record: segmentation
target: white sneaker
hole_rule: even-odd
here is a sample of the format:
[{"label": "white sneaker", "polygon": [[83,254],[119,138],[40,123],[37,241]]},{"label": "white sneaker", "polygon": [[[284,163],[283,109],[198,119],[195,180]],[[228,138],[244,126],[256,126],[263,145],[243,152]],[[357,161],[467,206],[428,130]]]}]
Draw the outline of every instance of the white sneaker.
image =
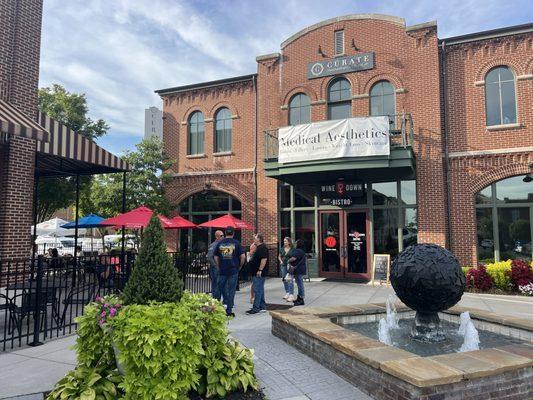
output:
[{"label": "white sneaker", "polygon": [[297,298],[292,295],[289,295],[286,299],[287,302],[294,302],[296,299]]},{"label": "white sneaker", "polygon": [[283,299],[287,300],[290,295],[289,293],[286,293],[284,297],[283,295]]}]

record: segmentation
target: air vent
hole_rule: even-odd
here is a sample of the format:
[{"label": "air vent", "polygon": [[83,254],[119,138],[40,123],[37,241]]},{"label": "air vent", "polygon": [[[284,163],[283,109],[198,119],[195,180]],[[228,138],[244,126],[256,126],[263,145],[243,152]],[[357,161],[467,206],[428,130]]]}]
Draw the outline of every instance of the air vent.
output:
[{"label": "air vent", "polygon": [[344,54],[344,30],[334,31],[335,51],[335,55],[340,55]]}]

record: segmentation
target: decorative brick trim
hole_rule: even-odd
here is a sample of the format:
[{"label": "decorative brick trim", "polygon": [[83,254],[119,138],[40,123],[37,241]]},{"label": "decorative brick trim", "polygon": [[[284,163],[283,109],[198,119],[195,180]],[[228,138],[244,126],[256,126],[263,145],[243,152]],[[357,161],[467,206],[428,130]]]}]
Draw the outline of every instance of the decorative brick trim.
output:
[{"label": "decorative brick trim", "polygon": [[206,154],[202,153],[203,154],[186,155],[186,158],[189,159],[196,159],[205,158],[207,157]]},{"label": "decorative brick trim", "polygon": [[225,152],[217,152],[212,154],[214,158],[215,157],[232,156],[235,154],[231,151],[227,151]]},{"label": "decorative brick trim", "polygon": [[524,75],[521,75],[517,76],[517,80],[519,81],[528,80],[533,80],[533,74],[528,74]]},{"label": "decorative brick trim", "polygon": [[367,93],[363,93],[361,94],[357,94],[352,96],[352,99],[357,99],[368,98],[371,96]]},{"label": "decorative brick trim", "polygon": [[520,147],[518,148],[511,148],[491,150],[474,151],[462,152],[457,152],[449,153],[449,158],[466,157],[474,156],[493,155],[503,154],[522,153],[533,152],[533,147]]},{"label": "decorative brick trim", "polygon": [[318,105],[325,104],[328,102],[325,99],[321,99],[310,103],[313,107],[313,105]]},{"label": "decorative brick trim", "polygon": [[483,80],[479,80],[481,81],[476,81],[474,82],[474,86],[483,86],[485,85],[485,81]]},{"label": "decorative brick trim", "polygon": [[190,172],[180,173],[170,173],[169,176],[178,178],[179,177],[202,176],[207,175],[211,176],[212,175],[228,175],[248,173],[254,173],[253,167],[248,169],[225,170],[211,171]]}]

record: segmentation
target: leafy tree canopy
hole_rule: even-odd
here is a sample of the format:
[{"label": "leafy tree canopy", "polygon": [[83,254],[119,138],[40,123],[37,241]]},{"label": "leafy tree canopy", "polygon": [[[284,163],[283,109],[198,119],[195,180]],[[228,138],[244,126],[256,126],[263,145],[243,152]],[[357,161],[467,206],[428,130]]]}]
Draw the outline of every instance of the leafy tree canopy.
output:
[{"label": "leafy tree canopy", "polygon": [[38,98],[39,109],[47,115],[78,133],[92,140],[100,137],[106,134],[109,129],[109,127],[103,119],[93,120],[87,116],[89,111],[85,94],[80,94],[68,92],[62,85],[54,84],[50,87],[39,89]]},{"label": "leafy tree canopy", "polygon": [[[173,164],[163,151],[163,144],[161,140],[153,136],[142,141],[136,145],[137,150],[127,152],[122,158],[129,163],[131,170],[127,175],[126,198],[126,209],[130,210],[139,206],[144,205],[158,213],[168,215],[173,206],[164,195],[164,184],[168,177],[163,171],[167,170]],[[81,201],[81,210],[83,214],[94,213],[104,216],[112,216],[122,212],[122,199],[123,179],[122,174],[109,174],[94,177],[91,187],[84,191]]]}]

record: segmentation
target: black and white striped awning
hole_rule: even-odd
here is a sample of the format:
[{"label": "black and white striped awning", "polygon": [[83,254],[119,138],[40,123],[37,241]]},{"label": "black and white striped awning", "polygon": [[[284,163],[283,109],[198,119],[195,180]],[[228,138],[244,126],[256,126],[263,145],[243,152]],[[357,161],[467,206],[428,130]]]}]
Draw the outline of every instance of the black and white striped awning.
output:
[{"label": "black and white striped awning", "polygon": [[19,136],[33,139],[45,142],[48,140],[48,134],[44,128],[26,116],[14,106],[0,98],[0,132],[7,136]]},{"label": "black and white striped awning", "polygon": [[38,161],[36,168],[38,174],[43,175],[72,174],[91,174],[121,172],[128,171],[129,167],[125,161],[109,152],[87,138],[53,119],[47,115],[39,111],[38,116],[38,121],[49,133],[49,138],[48,142],[37,140]]}]

